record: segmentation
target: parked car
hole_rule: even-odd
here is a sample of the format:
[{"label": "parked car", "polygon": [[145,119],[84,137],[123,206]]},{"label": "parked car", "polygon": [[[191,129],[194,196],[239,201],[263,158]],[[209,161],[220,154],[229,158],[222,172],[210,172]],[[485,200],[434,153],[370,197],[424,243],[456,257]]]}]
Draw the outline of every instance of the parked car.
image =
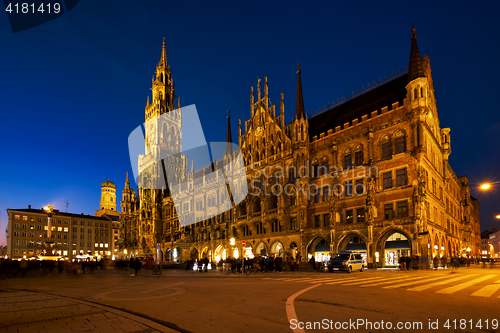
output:
[{"label": "parked car", "polygon": [[361,273],[365,267],[365,263],[361,253],[349,251],[340,251],[336,256],[332,257],[328,266],[329,271],[331,272],[339,270],[344,270],[348,273],[354,270],[359,270]]}]

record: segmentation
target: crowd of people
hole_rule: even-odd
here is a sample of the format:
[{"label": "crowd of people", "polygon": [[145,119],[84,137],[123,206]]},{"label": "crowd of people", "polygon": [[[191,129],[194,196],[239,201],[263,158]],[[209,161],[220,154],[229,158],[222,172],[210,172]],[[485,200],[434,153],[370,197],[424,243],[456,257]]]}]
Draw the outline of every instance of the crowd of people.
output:
[{"label": "crowd of people", "polygon": [[401,270],[434,269],[442,268],[445,269],[456,269],[460,267],[470,267],[471,263],[475,264],[479,264],[479,259],[473,259],[461,257],[453,257],[449,258],[445,256],[441,257],[436,256],[429,260],[426,256],[421,257],[417,255],[410,256],[406,255],[402,255],[399,259],[399,267]]},{"label": "crowd of people", "polygon": [[27,259],[18,260],[6,259],[2,258],[0,261],[0,275],[11,277],[24,276],[27,274],[40,274],[44,275],[46,274],[61,273],[65,272],[72,275],[77,274],[92,274],[97,270],[103,270],[105,266],[104,260],[87,260],[69,261],[59,260],[55,261],[47,260],[25,260]]}]

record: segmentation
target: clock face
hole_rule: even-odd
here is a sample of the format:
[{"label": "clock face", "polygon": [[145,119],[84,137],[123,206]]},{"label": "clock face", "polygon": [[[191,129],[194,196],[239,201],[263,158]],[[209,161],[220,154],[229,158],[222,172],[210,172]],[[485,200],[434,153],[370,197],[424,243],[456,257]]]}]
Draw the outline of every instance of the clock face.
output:
[{"label": "clock face", "polygon": [[256,135],[259,136],[261,136],[263,134],[263,130],[264,131],[262,126],[258,126],[260,127],[257,127],[256,131]]}]

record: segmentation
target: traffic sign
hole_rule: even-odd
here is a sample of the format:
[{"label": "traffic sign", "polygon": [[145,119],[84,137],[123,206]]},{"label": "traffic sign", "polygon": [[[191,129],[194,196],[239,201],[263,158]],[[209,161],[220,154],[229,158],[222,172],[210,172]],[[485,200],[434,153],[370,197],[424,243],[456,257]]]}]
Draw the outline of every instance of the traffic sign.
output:
[{"label": "traffic sign", "polygon": [[242,240],[242,247],[245,247],[246,243],[245,240]]}]

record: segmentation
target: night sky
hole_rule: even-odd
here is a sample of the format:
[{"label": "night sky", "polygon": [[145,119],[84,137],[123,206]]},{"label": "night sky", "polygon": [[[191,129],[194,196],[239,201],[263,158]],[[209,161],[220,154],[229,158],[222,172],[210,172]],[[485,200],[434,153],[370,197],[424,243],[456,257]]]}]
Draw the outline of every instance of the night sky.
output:
[{"label": "night sky", "polygon": [[308,113],[408,65],[412,22],[416,28],[420,54],[430,56],[441,127],[451,127],[451,151],[450,162],[457,176],[468,175],[471,181],[472,195],[481,201],[481,229],[498,225],[500,183],[487,193],[476,189],[483,181],[500,181],[500,111],[496,103],[500,88],[498,17],[500,2],[404,2],[374,1],[345,3],[312,1],[209,1],[96,1],[84,0],[68,13],[46,24],[13,34],[5,12],[0,15],[0,110],[2,117],[0,136],[1,149],[0,178],[0,244],[6,244],[7,208],[41,208],[49,203],[64,212],[69,201],[69,212],[91,214],[99,207],[101,182],[109,179],[116,184],[119,201],[127,172],[131,170],[127,141],[129,133],[144,121],[144,109],[151,86],[151,78],[161,55],[162,38],[166,37],[167,57],[182,105],[196,104],[207,141],[225,141],[227,108],[231,110],[233,140],[237,143],[237,118],[250,118],[250,87],[268,75],[270,100],[279,107],[280,93],[284,91],[286,122],[294,115],[297,61],[301,64],[305,108]]}]

